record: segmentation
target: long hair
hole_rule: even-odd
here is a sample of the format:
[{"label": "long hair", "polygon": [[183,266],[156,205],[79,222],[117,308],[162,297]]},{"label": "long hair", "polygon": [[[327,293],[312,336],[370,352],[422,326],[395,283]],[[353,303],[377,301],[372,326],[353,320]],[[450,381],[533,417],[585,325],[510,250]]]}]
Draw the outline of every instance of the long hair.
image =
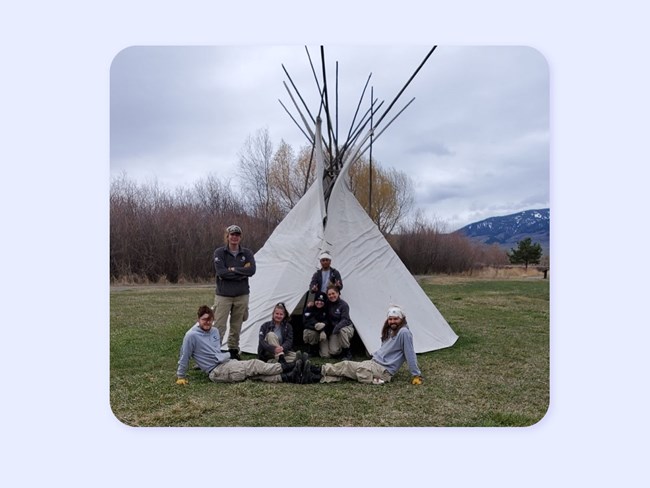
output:
[{"label": "long hair", "polygon": [[283,322],[290,322],[290,315],[284,303],[283,302],[279,302],[279,303],[275,305],[271,317],[273,321],[273,313],[276,309],[280,309],[283,310],[284,315]]},{"label": "long hair", "polygon": [[404,315],[401,320],[403,321],[398,325],[396,329],[394,330],[390,327],[387,318],[385,321],[381,331],[381,341],[382,343],[391,337],[395,336],[402,327],[407,326],[406,316]]}]

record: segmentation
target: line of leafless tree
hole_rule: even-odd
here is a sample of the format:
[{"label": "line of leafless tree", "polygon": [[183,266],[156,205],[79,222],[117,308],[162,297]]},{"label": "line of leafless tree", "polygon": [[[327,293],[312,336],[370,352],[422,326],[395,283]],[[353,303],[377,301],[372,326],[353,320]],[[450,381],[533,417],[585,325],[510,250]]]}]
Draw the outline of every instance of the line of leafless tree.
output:
[{"label": "line of leafless tree", "polygon": [[[209,175],[188,187],[179,187],[172,190],[160,187],[157,183],[137,183],[124,174],[112,179],[110,190],[110,274],[112,282],[196,282],[212,280],[214,276],[212,257],[214,249],[224,243],[224,228],[235,222],[244,229],[244,244],[255,252],[261,248],[276,226],[298,201],[315,177],[310,148],[305,146],[297,152],[283,140],[275,151],[266,130],[262,129],[245,142],[239,155],[240,180],[236,183]],[[507,253],[502,249],[475,244],[462,235],[445,233],[443,225],[426,219],[418,212],[408,219],[413,206],[413,186],[409,177],[402,172],[384,169],[373,161],[373,177],[372,205],[369,215],[386,237],[408,269],[414,274],[447,273],[465,272],[479,266],[507,264]],[[362,207],[368,206],[368,160],[361,160],[350,170],[351,186]]]}]

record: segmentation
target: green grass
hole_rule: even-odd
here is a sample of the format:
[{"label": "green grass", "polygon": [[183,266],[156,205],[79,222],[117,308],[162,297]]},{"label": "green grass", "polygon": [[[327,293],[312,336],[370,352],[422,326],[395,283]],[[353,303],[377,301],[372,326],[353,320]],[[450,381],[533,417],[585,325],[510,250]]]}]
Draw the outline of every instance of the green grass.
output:
[{"label": "green grass", "polygon": [[418,362],[425,378],[423,386],[410,385],[408,369],[404,365],[390,383],[380,386],[363,385],[352,381],[313,385],[271,384],[251,381],[235,384],[214,384],[200,371],[189,371],[190,384],[184,387],[175,385],[175,370],[183,334],[195,321],[195,312],[199,305],[213,303],[212,286],[184,286],[115,288],[111,290],[110,399],[112,410],[119,420],[131,426],[304,426],[317,427],[348,426],[528,426],[540,421],[549,405],[549,282],[545,280],[448,280],[437,284],[435,278],[422,285],[459,337],[454,347],[418,355]]}]

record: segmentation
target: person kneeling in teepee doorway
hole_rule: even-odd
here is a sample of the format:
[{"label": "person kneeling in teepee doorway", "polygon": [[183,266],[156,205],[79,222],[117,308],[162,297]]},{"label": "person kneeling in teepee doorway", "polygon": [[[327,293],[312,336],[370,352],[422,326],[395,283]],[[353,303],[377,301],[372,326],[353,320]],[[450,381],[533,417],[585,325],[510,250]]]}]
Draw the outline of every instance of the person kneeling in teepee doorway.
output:
[{"label": "person kneeling in teepee doorway", "polygon": [[325,293],[319,292],[315,296],[313,304],[308,304],[303,313],[303,341],[308,347],[309,356],[319,356],[325,358],[330,358],[329,345],[329,337],[331,336],[332,326],[328,321],[328,314],[326,305],[327,297]]},{"label": "person kneeling in teepee doorway", "polygon": [[347,302],[340,298],[340,292],[335,285],[330,285],[327,290],[327,296],[328,300],[327,307],[327,317],[328,323],[332,325],[332,330],[328,337],[329,354],[334,357],[340,356],[341,359],[348,360],[352,359],[352,355],[350,350],[351,340],[355,332],[354,326],[350,318],[350,308]]},{"label": "person kneeling in teepee doorway", "polygon": [[382,384],[391,380],[403,363],[407,362],[411,375],[411,384],[420,385],[424,382],[418,365],[413,343],[413,336],[408,326],[404,312],[398,306],[391,306],[388,310],[386,319],[381,332],[381,347],[373,354],[371,359],[363,362],[343,361],[336,363],[328,363],[321,366],[312,365],[309,360],[304,361],[303,369],[301,373],[301,383],[324,383],[340,381],[347,378],[368,384]]}]

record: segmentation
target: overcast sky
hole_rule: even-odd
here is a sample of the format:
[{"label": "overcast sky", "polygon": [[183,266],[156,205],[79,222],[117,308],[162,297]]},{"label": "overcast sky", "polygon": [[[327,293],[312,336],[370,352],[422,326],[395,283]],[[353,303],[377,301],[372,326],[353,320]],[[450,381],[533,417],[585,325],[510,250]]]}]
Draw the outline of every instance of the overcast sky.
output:
[{"label": "overcast sky", "polygon": [[[527,209],[549,207],[549,82],[547,62],[539,52],[529,47],[460,47],[439,45],[383,122],[387,122],[414,96],[415,100],[373,145],[373,158],[383,166],[405,171],[414,181],[416,206],[451,230],[488,217],[505,215]],[[283,63],[312,111],[317,111],[317,90],[304,45],[285,46],[171,47],[131,47],[120,52],[112,62],[110,83],[111,121],[111,176],[122,174],[143,183],[156,181],[165,187],[188,186],[210,173],[237,181],[238,155],[248,135],[266,127],[276,148],[282,138],[296,149],[308,142],[277,100],[292,108],[291,101],[284,87]],[[335,104],[336,61],[339,74],[339,135],[347,132],[368,75],[373,73],[363,107],[368,108],[370,86],[387,107],[433,46],[324,46],[331,106]],[[309,46],[310,55],[320,74],[320,47]]]}]

